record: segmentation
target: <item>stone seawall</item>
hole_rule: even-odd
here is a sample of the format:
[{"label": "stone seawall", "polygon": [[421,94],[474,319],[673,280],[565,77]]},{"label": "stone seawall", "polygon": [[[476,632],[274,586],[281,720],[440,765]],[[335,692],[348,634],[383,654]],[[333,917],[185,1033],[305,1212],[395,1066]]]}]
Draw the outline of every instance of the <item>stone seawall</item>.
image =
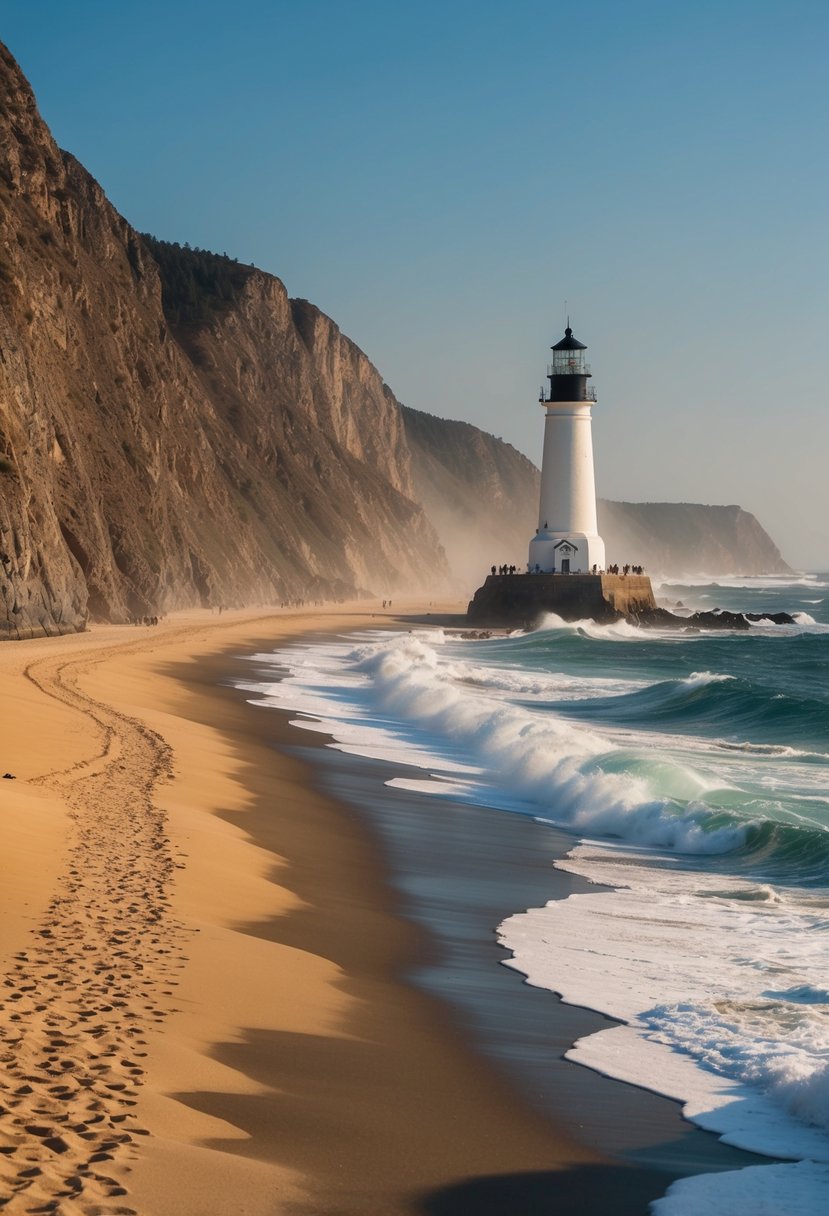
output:
[{"label": "stone seawall", "polygon": [[469,624],[494,627],[531,626],[546,613],[554,613],[566,620],[592,619],[598,622],[610,622],[623,617],[636,620],[657,610],[650,579],[643,575],[609,575],[516,574],[512,575],[490,575],[476,592],[466,611]]}]

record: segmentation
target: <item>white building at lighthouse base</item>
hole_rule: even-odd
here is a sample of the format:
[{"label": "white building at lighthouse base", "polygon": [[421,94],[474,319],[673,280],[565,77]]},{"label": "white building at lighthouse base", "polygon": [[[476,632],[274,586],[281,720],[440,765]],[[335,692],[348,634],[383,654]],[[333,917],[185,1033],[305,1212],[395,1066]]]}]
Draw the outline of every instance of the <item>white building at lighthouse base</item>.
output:
[{"label": "white building at lighthouse base", "polygon": [[599,573],[605,569],[605,548],[603,540],[596,534],[579,533],[571,531],[562,532],[540,527],[529,546],[528,572],[533,573]]}]

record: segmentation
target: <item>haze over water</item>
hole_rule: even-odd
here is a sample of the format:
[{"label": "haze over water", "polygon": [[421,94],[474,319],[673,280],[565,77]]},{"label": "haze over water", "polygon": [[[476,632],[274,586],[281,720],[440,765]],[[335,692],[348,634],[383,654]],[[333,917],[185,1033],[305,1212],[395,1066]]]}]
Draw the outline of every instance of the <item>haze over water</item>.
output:
[{"label": "haze over water", "polygon": [[737,1146],[793,1162],[685,1179],[653,1208],[659,1214],[734,1211],[734,1204],[785,1196],[781,1211],[818,1214],[829,1205],[829,893],[829,574],[663,586],[661,597],[695,608],[792,612],[796,625],[755,625],[747,632],[667,632],[548,619],[538,632],[468,641],[436,630],[369,634],[255,657],[262,677],[246,686],[263,702],[303,712],[304,724],[333,734],[342,750],[424,769],[422,780],[390,775],[387,785],[414,788],[445,800],[447,816],[456,802],[484,804],[562,827],[573,833],[572,849],[558,864],[604,886],[537,908],[518,908],[498,929],[511,966],[575,1004],[601,1010],[623,1023],[575,1044],[569,1057],[599,1071],[682,1100],[686,1117]]}]

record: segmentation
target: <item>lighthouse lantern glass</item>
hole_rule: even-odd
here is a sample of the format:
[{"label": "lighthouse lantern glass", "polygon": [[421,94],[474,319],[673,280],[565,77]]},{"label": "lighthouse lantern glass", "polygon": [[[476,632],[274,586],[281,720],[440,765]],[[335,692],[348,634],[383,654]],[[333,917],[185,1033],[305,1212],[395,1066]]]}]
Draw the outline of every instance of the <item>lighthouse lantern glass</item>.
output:
[{"label": "lighthouse lantern glass", "polygon": [[553,350],[553,361],[552,370],[554,375],[584,375],[589,373],[585,360],[585,351],[577,349],[566,349],[564,350]]}]

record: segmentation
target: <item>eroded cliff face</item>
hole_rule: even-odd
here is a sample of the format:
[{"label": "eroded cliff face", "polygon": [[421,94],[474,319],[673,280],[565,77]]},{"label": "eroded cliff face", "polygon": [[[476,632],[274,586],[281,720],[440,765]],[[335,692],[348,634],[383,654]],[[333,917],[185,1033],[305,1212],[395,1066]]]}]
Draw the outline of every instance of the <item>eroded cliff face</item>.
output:
[{"label": "eroded cliff face", "polygon": [[40,118],[31,91],[8,52],[1,49],[0,65],[0,632],[12,637],[82,628],[88,615],[116,621],[196,604],[234,604],[412,589],[431,592],[445,581],[446,565],[433,528],[411,493],[411,473],[399,407],[368,359],[310,304],[290,301],[281,282],[250,267],[232,301],[198,325],[173,326],[163,311],[160,271],[148,246],[108,202],[99,186],[73,158],[58,149]]}]

